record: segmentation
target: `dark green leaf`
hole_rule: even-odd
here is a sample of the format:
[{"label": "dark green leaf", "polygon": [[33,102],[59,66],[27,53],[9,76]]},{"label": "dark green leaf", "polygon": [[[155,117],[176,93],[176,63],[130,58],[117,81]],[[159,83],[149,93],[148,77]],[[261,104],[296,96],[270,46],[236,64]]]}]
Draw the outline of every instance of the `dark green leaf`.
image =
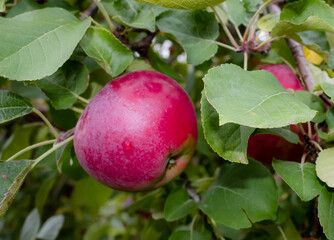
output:
[{"label": "dark green leaf", "polygon": [[52,74],[68,59],[90,24],[91,19],[89,18],[82,22],[77,19],[70,13],[64,9],[56,8],[46,8],[25,13],[12,18],[0,18],[0,32],[7,32],[0,39],[0,46],[2,50],[0,53],[0,75],[13,80],[32,80],[39,79]]},{"label": "dark green leaf", "polygon": [[106,9],[110,16],[124,24],[131,27],[138,28],[147,29],[154,33],[155,27],[155,14],[152,6],[136,2],[132,0],[108,0],[101,2]]},{"label": "dark green leaf", "polygon": [[188,194],[186,189],[182,188],[180,188],[170,194],[167,199],[165,204],[164,213],[165,217],[167,221],[174,221],[179,219],[191,213],[197,208],[197,204],[194,200],[190,199],[189,194]]},{"label": "dark green leaf", "polygon": [[37,236],[38,231],[40,226],[40,217],[37,208],[34,208],[25,220],[24,224],[21,230],[20,236],[20,240],[35,240]]},{"label": "dark green leaf", "polygon": [[51,103],[55,109],[65,109],[70,107],[76,102],[79,95],[83,93],[86,89],[88,85],[88,76],[89,72],[85,65],[75,61],[69,61],[54,74],[41,80],[36,81],[37,86],[41,88],[45,94],[49,97]]},{"label": "dark green leaf", "polygon": [[230,64],[226,64],[211,69],[203,79],[205,84],[205,93],[208,100],[219,114],[219,125],[223,125],[227,123],[234,123],[250,127],[265,128],[275,128],[297,123],[309,121],[313,119],[316,113],[283,88],[275,77],[267,71],[245,71],[238,66]]},{"label": "dark green leaf", "polygon": [[32,161],[28,160],[21,161],[1,162],[0,163],[0,220],[4,216],[11,203],[12,203],[22,184],[26,176],[32,168]]},{"label": "dark green leaf", "polygon": [[251,159],[248,165],[243,165],[234,163],[230,164],[225,164],[222,168],[219,177],[212,185],[208,191],[203,195],[200,208],[203,212],[218,223],[222,224],[235,229],[246,228],[251,227],[252,223],[264,220],[275,220],[278,206],[278,192],[275,182],[267,168],[260,163],[252,160]]},{"label": "dark green leaf", "polygon": [[35,205],[41,214],[42,216],[44,206],[48,199],[49,194],[55,182],[55,177],[52,178],[44,181],[43,182],[40,186],[37,193],[36,192],[35,201]]},{"label": "dark green leaf", "polygon": [[0,124],[14,119],[23,116],[32,112],[33,107],[30,102],[24,99],[24,98],[17,94],[6,90],[0,90]]},{"label": "dark green leaf", "polygon": [[326,113],[326,122],[328,126],[328,128],[330,131],[334,131],[334,107],[331,107]]},{"label": "dark green leaf", "polygon": [[132,52],[128,49],[112,34],[104,28],[89,28],[80,43],[87,55],[95,59],[100,66],[109,74],[114,77],[118,75],[124,71],[128,65],[132,62],[133,58]]},{"label": "dark green leaf", "polygon": [[331,240],[334,239],[334,194],[333,189],[331,189],[324,187],[321,192],[318,201],[318,215],[320,222],[320,223],[327,238]]},{"label": "dark green leaf", "polygon": [[181,230],[173,232],[173,233],[169,238],[168,240],[209,240],[210,238],[210,236],[206,236],[196,231],[190,230]]},{"label": "dark green leaf", "polygon": [[158,18],[157,23],[158,27],[162,32],[169,33],[175,36],[187,53],[187,62],[191,64],[198,65],[209,59],[217,52],[218,48],[217,44],[215,42],[219,34],[218,24],[214,14],[203,10],[183,11],[171,10],[161,14]]},{"label": "dark green leaf", "polygon": [[219,118],[218,114],[214,108],[210,104],[207,100],[206,96],[202,95],[201,107],[203,130],[204,128],[204,135],[207,141],[215,152],[216,152],[223,158],[232,162],[248,163],[247,152],[247,145],[249,137],[255,129],[233,123],[229,123],[219,127]]},{"label": "dark green leaf", "polygon": [[309,201],[316,197],[320,192],[322,188],[322,185],[316,175],[315,169],[315,165],[312,163],[303,163],[303,164],[295,162],[284,161],[274,160],[272,164],[277,174],[292,188],[303,201]]}]

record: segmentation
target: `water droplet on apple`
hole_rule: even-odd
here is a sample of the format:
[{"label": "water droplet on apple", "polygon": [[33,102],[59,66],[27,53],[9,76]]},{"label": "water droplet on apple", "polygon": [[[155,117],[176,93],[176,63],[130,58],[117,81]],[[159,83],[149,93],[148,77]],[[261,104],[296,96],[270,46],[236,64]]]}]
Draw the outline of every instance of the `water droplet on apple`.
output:
[{"label": "water droplet on apple", "polygon": [[123,145],[125,150],[129,151],[130,150],[132,149],[132,145],[129,141],[125,141]]},{"label": "water droplet on apple", "polygon": [[3,173],[2,178],[7,178],[7,176],[8,175],[4,174]]}]

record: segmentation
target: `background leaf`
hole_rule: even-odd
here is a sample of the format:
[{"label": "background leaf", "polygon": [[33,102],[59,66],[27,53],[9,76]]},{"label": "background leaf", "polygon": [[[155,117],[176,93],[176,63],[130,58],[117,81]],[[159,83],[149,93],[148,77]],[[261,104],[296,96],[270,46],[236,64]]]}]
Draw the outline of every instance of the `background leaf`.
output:
[{"label": "background leaf", "polygon": [[35,207],[31,212],[26,218],[20,234],[20,240],[35,240],[37,236],[38,231],[40,226],[40,218],[37,207],[36,209]]},{"label": "background leaf", "polygon": [[33,107],[30,102],[24,99],[24,98],[17,94],[6,90],[0,90],[0,124],[14,119],[23,116],[32,112]]},{"label": "background leaf", "polygon": [[316,112],[310,109],[283,88],[275,77],[267,71],[245,71],[238,66],[230,64],[225,64],[209,70],[208,74],[203,78],[205,85],[205,93],[209,102],[215,108],[219,115],[219,125],[223,125],[227,123],[236,123],[245,126],[263,128],[275,128],[297,123],[304,122],[312,120]]},{"label": "background leaf", "polygon": [[250,227],[253,223],[264,220],[272,220],[276,219],[276,213],[278,206],[278,192],[275,182],[272,177],[267,168],[266,168],[258,162],[251,160],[248,165],[232,164],[225,164],[221,169],[219,177],[212,185],[208,191],[204,193],[200,205],[200,209],[212,219],[219,223],[235,229],[246,228]]},{"label": "background leaf", "polygon": [[87,55],[95,59],[100,66],[109,74],[114,77],[118,76],[121,73],[125,70],[127,66],[131,63],[133,59],[133,55],[131,51],[124,46],[115,36],[105,29],[101,28],[89,28],[80,43]]},{"label": "background leaf", "polygon": [[47,8],[45,9],[37,10],[21,14],[12,18],[0,18],[0,32],[7,32],[0,39],[0,47],[2,50],[0,53],[0,75],[13,80],[32,80],[39,79],[52,74],[68,59],[90,24],[91,19],[89,18],[82,22],[76,19],[72,14],[65,10],[60,8]]},{"label": "background leaf", "polygon": [[45,240],[54,240],[56,239],[58,235],[60,230],[64,223],[64,216],[62,215],[56,215],[58,216],[53,216],[46,220],[46,221],[41,228],[37,235],[38,238]]},{"label": "background leaf", "polygon": [[132,0],[107,0],[102,2],[103,5],[106,9],[110,16],[114,19],[119,21],[128,26],[136,28],[146,29],[154,33],[155,27],[155,14],[152,6],[136,2]]},{"label": "background leaf", "polygon": [[183,11],[170,10],[161,14],[157,20],[157,26],[162,32],[169,33],[175,36],[182,46],[187,54],[187,62],[196,65],[200,64],[209,59],[217,52],[218,48],[215,42],[219,34],[218,24],[214,15],[214,14],[203,10]]},{"label": "background leaf", "polygon": [[174,221],[179,219],[191,213],[197,208],[197,204],[194,200],[190,199],[189,194],[188,194],[186,189],[182,188],[180,188],[170,194],[167,199],[165,204],[164,213],[165,217],[167,221]]},{"label": "background leaf", "polygon": [[334,194],[333,189],[331,189],[324,187],[321,192],[318,201],[318,214],[321,226],[323,227],[323,230],[327,238],[331,240],[334,239]]},{"label": "background leaf", "polygon": [[210,104],[207,100],[206,96],[202,94],[201,108],[203,129],[205,138],[214,151],[218,153],[221,157],[232,162],[248,163],[247,152],[247,145],[249,137],[255,129],[233,123],[229,123],[219,127],[219,118],[218,114],[214,108]]},{"label": "background leaf", "polygon": [[307,163],[309,162],[303,164],[295,162],[284,161],[274,160],[272,164],[277,174],[292,188],[303,201],[309,201],[316,197],[320,192],[322,188],[322,185],[316,175],[315,169],[315,165],[312,163]]},{"label": "background leaf", "polygon": [[291,131],[289,127],[284,127],[286,128],[276,128],[260,129],[256,129],[253,133],[253,135],[262,134],[270,134],[280,136],[282,137],[289,142],[296,144],[300,141],[300,140],[299,136],[295,133]]}]

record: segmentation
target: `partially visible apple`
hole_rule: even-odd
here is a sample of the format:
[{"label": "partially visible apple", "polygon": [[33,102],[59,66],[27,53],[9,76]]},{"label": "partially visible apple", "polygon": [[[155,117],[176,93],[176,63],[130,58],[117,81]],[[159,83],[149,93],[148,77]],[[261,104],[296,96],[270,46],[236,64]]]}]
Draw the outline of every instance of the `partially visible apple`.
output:
[{"label": "partially visible apple", "polygon": [[197,123],[194,108],[188,96],[181,86],[174,80],[160,73],[152,71],[137,71],[119,77],[110,82],[96,94],[82,114],[76,126],[74,136],[74,145],[76,154],[80,163],[87,173],[100,182],[114,189],[125,191],[143,191],[155,189],[168,182],[182,172],[193,155],[197,140]]},{"label": "partially visible apple", "polygon": [[[304,151],[304,147],[299,144],[294,144],[287,141],[279,136],[268,134],[259,134],[257,135],[253,135],[249,137],[247,152],[248,156],[262,162],[267,165],[271,165],[273,158],[281,160],[296,161],[300,161]],[[290,88],[295,91],[304,89],[298,78],[292,70],[287,66],[283,64],[279,64],[275,65],[265,65],[260,67],[259,69],[266,70],[272,73],[278,80],[282,86],[286,89]],[[300,138],[303,142],[302,134],[300,128],[296,125],[290,125],[290,130],[299,135]]]}]

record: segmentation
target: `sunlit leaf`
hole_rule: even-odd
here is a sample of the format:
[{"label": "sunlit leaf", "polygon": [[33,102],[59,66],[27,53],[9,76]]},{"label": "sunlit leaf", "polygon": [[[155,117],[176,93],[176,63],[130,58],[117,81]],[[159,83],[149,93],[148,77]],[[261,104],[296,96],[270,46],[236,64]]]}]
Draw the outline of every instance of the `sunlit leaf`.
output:
[{"label": "sunlit leaf", "polygon": [[316,172],[318,177],[330,187],[334,187],[334,148],[329,148],[320,152],[316,161]]}]

